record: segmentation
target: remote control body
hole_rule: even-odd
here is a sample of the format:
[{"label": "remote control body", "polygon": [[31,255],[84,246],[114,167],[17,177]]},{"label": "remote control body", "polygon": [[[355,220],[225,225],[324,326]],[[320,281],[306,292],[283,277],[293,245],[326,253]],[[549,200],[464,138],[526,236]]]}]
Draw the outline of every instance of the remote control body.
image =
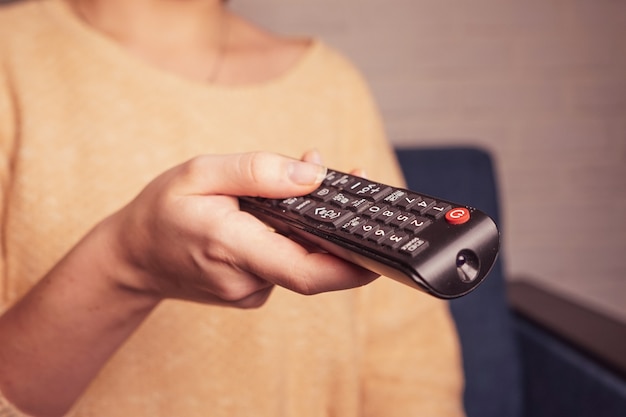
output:
[{"label": "remote control body", "polygon": [[271,199],[248,197],[239,198],[241,209],[251,213],[281,233],[287,236],[313,243],[330,253],[439,298],[448,299],[462,296],[470,292],[482,282],[494,264],[499,250],[499,232],[493,220],[480,210],[402,188],[386,185],[334,170],[329,170],[321,186],[312,193],[302,196],[283,199]]}]

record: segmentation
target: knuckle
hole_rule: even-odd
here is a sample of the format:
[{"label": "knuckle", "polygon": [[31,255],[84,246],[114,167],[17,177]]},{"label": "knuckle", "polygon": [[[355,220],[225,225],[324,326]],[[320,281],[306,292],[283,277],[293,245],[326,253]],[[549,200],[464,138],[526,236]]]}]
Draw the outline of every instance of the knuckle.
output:
[{"label": "knuckle", "polygon": [[200,175],[204,172],[207,162],[208,157],[204,155],[199,155],[201,156],[196,156],[192,158],[182,165],[181,169],[184,176],[188,178],[194,178]]},{"label": "knuckle", "polygon": [[169,184],[175,193],[185,192],[196,186],[196,185],[206,172],[207,168],[207,156],[196,156],[170,170],[168,178]]},{"label": "knuckle", "polygon": [[258,152],[254,152],[246,154],[240,159],[240,172],[251,181],[256,184],[262,184],[272,180],[272,168],[276,165],[276,161],[274,157],[271,153],[263,151]]},{"label": "knuckle", "polygon": [[298,273],[296,265],[292,265],[291,272],[288,276],[295,277],[292,284],[293,290],[302,295],[309,296],[317,294],[319,292],[313,284],[315,280],[314,279],[310,272],[302,271]]}]

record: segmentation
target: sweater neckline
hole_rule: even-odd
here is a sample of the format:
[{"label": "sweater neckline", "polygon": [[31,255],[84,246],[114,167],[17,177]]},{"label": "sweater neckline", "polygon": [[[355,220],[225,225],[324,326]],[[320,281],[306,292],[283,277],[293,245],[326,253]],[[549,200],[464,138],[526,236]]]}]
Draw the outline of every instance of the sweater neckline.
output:
[{"label": "sweater neckline", "polygon": [[117,65],[131,74],[138,74],[143,79],[149,77],[162,84],[172,84],[179,88],[190,88],[196,91],[229,92],[245,92],[279,87],[286,84],[290,84],[292,79],[298,79],[301,73],[306,71],[308,64],[323,48],[323,44],[317,37],[310,38],[307,49],[290,68],[277,76],[258,82],[235,85],[211,83],[191,80],[159,68],[140,58],[133,55],[113,40],[84,23],[73,13],[68,4],[60,0],[43,0],[38,3],[47,10],[74,38],[90,51],[97,51],[106,62]]}]

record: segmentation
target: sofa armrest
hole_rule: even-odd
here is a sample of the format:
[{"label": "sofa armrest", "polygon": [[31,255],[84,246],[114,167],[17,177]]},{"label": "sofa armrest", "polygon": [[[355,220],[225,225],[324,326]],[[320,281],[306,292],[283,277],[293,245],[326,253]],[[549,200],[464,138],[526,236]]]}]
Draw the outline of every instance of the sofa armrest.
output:
[{"label": "sofa armrest", "polygon": [[562,417],[578,416],[611,417],[623,416],[626,410],[626,325],[529,282],[516,280],[508,284],[508,297],[514,313],[514,324],[522,362],[525,417]]}]

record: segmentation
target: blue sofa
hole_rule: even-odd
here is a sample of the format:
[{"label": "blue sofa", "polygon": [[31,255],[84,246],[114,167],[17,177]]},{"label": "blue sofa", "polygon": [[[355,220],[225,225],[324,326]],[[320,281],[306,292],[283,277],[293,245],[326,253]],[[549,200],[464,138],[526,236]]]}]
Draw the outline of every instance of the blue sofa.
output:
[{"label": "blue sofa", "polygon": [[[502,254],[486,281],[475,291],[464,297],[451,301],[451,309],[460,337],[466,377],[465,404],[467,417],[626,417],[626,324],[607,322],[611,319],[602,317],[527,282],[513,283],[505,279],[503,264],[505,260]],[[397,148],[396,153],[409,187],[415,190],[473,206],[489,214],[499,223],[500,216],[496,166],[490,153],[483,149],[468,147],[434,147],[430,148]],[[592,332],[579,329],[583,322]]]}]

